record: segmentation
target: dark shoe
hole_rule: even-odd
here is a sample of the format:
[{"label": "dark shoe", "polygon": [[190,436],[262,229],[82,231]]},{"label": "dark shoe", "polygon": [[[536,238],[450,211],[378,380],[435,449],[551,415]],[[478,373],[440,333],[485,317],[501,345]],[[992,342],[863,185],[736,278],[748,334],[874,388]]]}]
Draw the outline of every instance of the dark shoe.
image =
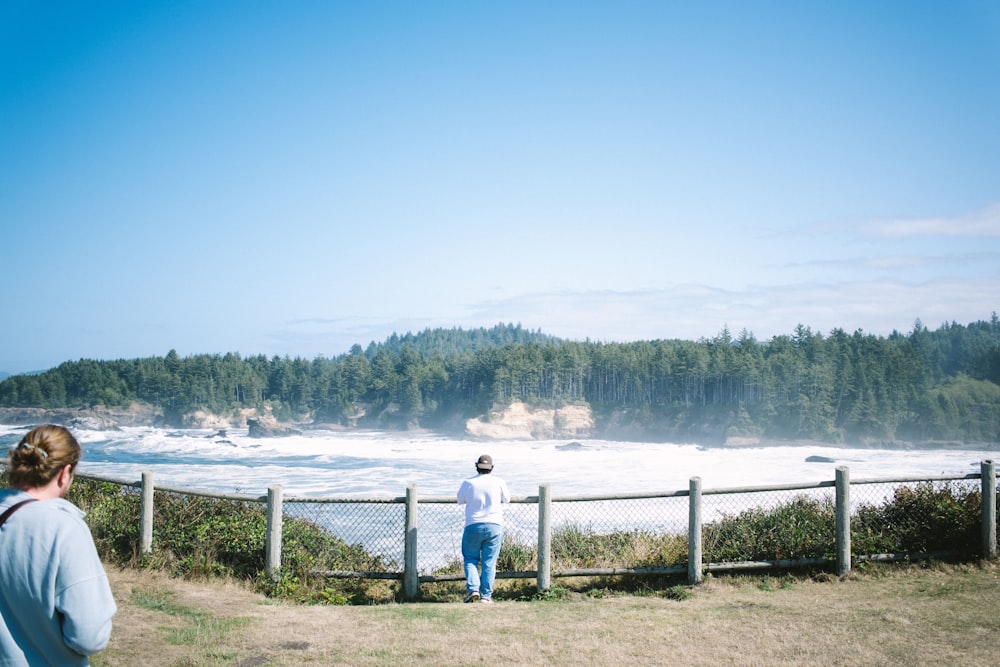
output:
[{"label": "dark shoe", "polygon": [[465,597],[464,602],[467,603],[472,603],[476,602],[480,600],[480,594],[477,592],[471,592]]}]

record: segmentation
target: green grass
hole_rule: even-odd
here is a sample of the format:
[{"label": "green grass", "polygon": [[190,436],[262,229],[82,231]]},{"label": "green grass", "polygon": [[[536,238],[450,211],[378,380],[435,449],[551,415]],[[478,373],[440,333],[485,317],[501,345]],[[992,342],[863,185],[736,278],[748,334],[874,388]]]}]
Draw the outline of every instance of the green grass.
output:
[{"label": "green grass", "polygon": [[135,590],[130,599],[135,606],[182,619],[186,622],[180,627],[169,627],[164,629],[165,640],[171,644],[183,646],[210,646],[219,643],[222,638],[227,636],[234,630],[247,626],[252,620],[244,617],[217,618],[204,611],[175,604],[171,593],[165,591]]}]

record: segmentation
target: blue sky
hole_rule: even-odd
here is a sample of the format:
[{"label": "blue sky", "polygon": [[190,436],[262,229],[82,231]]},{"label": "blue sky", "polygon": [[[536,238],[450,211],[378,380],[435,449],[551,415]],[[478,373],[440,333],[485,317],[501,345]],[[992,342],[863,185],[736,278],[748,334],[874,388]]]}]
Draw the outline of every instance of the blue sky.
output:
[{"label": "blue sky", "polygon": [[397,332],[510,322],[575,340],[697,339],[747,329],[762,341],[805,325],[824,335],[835,327],[878,334],[988,319],[1000,306],[1000,5],[994,1],[911,2],[477,2],[9,1],[0,4],[0,236],[5,269],[0,285],[0,371],[30,371],[81,358],[107,359],[202,353],[333,356]]}]

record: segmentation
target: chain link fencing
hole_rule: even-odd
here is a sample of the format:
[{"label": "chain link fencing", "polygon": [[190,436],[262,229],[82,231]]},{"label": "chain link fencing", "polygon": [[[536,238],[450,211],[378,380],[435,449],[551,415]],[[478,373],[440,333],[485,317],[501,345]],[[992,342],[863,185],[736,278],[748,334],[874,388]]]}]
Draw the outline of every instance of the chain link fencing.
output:
[{"label": "chain link fencing", "polygon": [[851,483],[852,520],[851,527],[852,548],[860,560],[886,560],[889,553],[941,555],[956,553],[967,555],[982,555],[982,483],[980,479],[958,478],[901,482],[872,481]]},{"label": "chain link fencing", "polygon": [[[551,498],[551,559],[556,574],[573,571],[686,566],[688,561],[689,491],[675,491],[658,494]],[[815,564],[836,559],[836,490],[832,481],[814,485],[702,490],[703,561],[720,564],[769,562]],[[947,552],[972,556],[981,552],[981,496],[978,476],[940,480],[853,480],[850,487],[851,535],[855,553],[860,560],[876,558],[885,553],[943,555]],[[405,497],[389,501],[296,500],[285,504],[286,514],[307,518],[348,542],[360,545],[399,571],[404,557]],[[461,572],[461,542],[464,518],[463,508],[450,498],[418,498],[417,508],[417,567],[422,578]],[[505,535],[497,575],[537,570],[539,519],[538,496],[514,498],[505,512]]]},{"label": "chain link fencing", "polygon": [[836,551],[835,488],[830,485],[816,488],[796,488],[733,492],[707,490],[703,492],[703,560],[712,563],[731,563],[775,560],[781,561],[833,559]]},{"label": "chain link fencing", "polygon": [[[304,545],[313,554],[312,568],[337,576],[378,576],[402,578],[406,562],[406,535],[412,526],[415,534],[415,563],[421,581],[455,579],[462,571],[461,541],[465,510],[452,498],[420,498],[415,496],[415,523],[408,524],[407,499],[289,498],[282,501],[283,540],[309,540],[299,526],[317,527],[336,542]],[[851,480],[849,490],[851,554],[854,560],[874,560],[900,557],[954,555],[967,559],[983,556],[985,533],[980,474],[959,477],[916,480]],[[551,565],[554,576],[583,574],[628,568],[681,568],[688,565],[690,490],[654,494],[551,498]],[[703,564],[779,563],[785,565],[820,563],[837,558],[836,489],[831,481],[818,484],[700,491]],[[163,520],[165,504],[171,506],[170,522],[195,525],[220,512],[247,512],[246,534],[226,536],[232,549],[263,550],[267,528],[263,520],[267,498],[214,494],[176,489],[157,490],[153,522],[156,548],[170,548],[173,527]],[[538,569],[539,525],[539,496],[514,498],[505,512],[505,533],[497,577],[524,575]],[[135,547],[135,530],[121,528],[127,523],[135,527],[139,502],[139,483],[91,477],[101,483],[88,492],[96,494],[118,493],[130,499],[116,517],[101,516],[110,505],[93,502],[101,538],[119,550]],[[351,557],[346,560],[340,544],[349,546]],[[206,505],[212,498],[222,503],[222,508]],[[994,512],[993,552],[996,545]]]}]

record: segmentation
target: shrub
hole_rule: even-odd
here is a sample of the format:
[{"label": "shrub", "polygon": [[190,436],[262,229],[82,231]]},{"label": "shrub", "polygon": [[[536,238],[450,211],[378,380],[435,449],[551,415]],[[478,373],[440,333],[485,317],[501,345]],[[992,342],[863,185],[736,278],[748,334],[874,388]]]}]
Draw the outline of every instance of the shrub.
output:
[{"label": "shrub", "polygon": [[687,563],[687,539],[685,535],[658,535],[644,531],[620,531],[604,534],[592,533],[577,525],[566,525],[553,532],[551,546],[553,564],[564,568],[588,568],[642,566],[672,566]]},{"label": "shrub", "polygon": [[85,478],[75,478],[67,498],[84,511],[99,554],[107,561],[123,565],[136,564],[139,560],[140,527],[138,519],[141,514],[141,496],[129,487]]},{"label": "shrub", "polygon": [[928,482],[912,486],[898,487],[890,498],[878,505],[861,506],[852,520],[852,550],[856,553],[876,554],[883,553],[920,553],[936,551],[953,551],[964,557],[977,556],[981,551],[982,496],[979,490],[963,491],[950,484],[936,486]]},{"label": "shrub", "polygon": [[534,566],[536,554],[536,548],[532,546],[521,544],[509,539],[505,538],[502,543],[497,562],[497,571],[522,571],[531,569]]},{"label": "shrub", "polygon": [[381,557],[368,554],[359,546],[348,545],[319,526],[304,519],[284,517],[282,527],[282,564],[276,581],[267,575],[265,561],[266,507],[260,502],[205,497],[167,492],[154,491],[153,548],[150,555],[139,554],[140,496],[127,487],[78,477],[68,498],[85,511],[99,553],[105,561],[121,565],[160,569],[181,577],[230,577],[251,583],[259,591],[268,595],[302,602],[343,604],[393,599],[394,594],[390,585],[375,579],[331,579],[315,574],[314,570],[348,570],[387,571]]},{"label": "shrub", "polygon": [[703,554],[706,561],[713,562],[796,559],[833,557],[836,551],[835,510],[833,501],[828,499],[818,500],[799,495],[789,503],[770,508],[753,508],[705,525],[703,531]]}]

